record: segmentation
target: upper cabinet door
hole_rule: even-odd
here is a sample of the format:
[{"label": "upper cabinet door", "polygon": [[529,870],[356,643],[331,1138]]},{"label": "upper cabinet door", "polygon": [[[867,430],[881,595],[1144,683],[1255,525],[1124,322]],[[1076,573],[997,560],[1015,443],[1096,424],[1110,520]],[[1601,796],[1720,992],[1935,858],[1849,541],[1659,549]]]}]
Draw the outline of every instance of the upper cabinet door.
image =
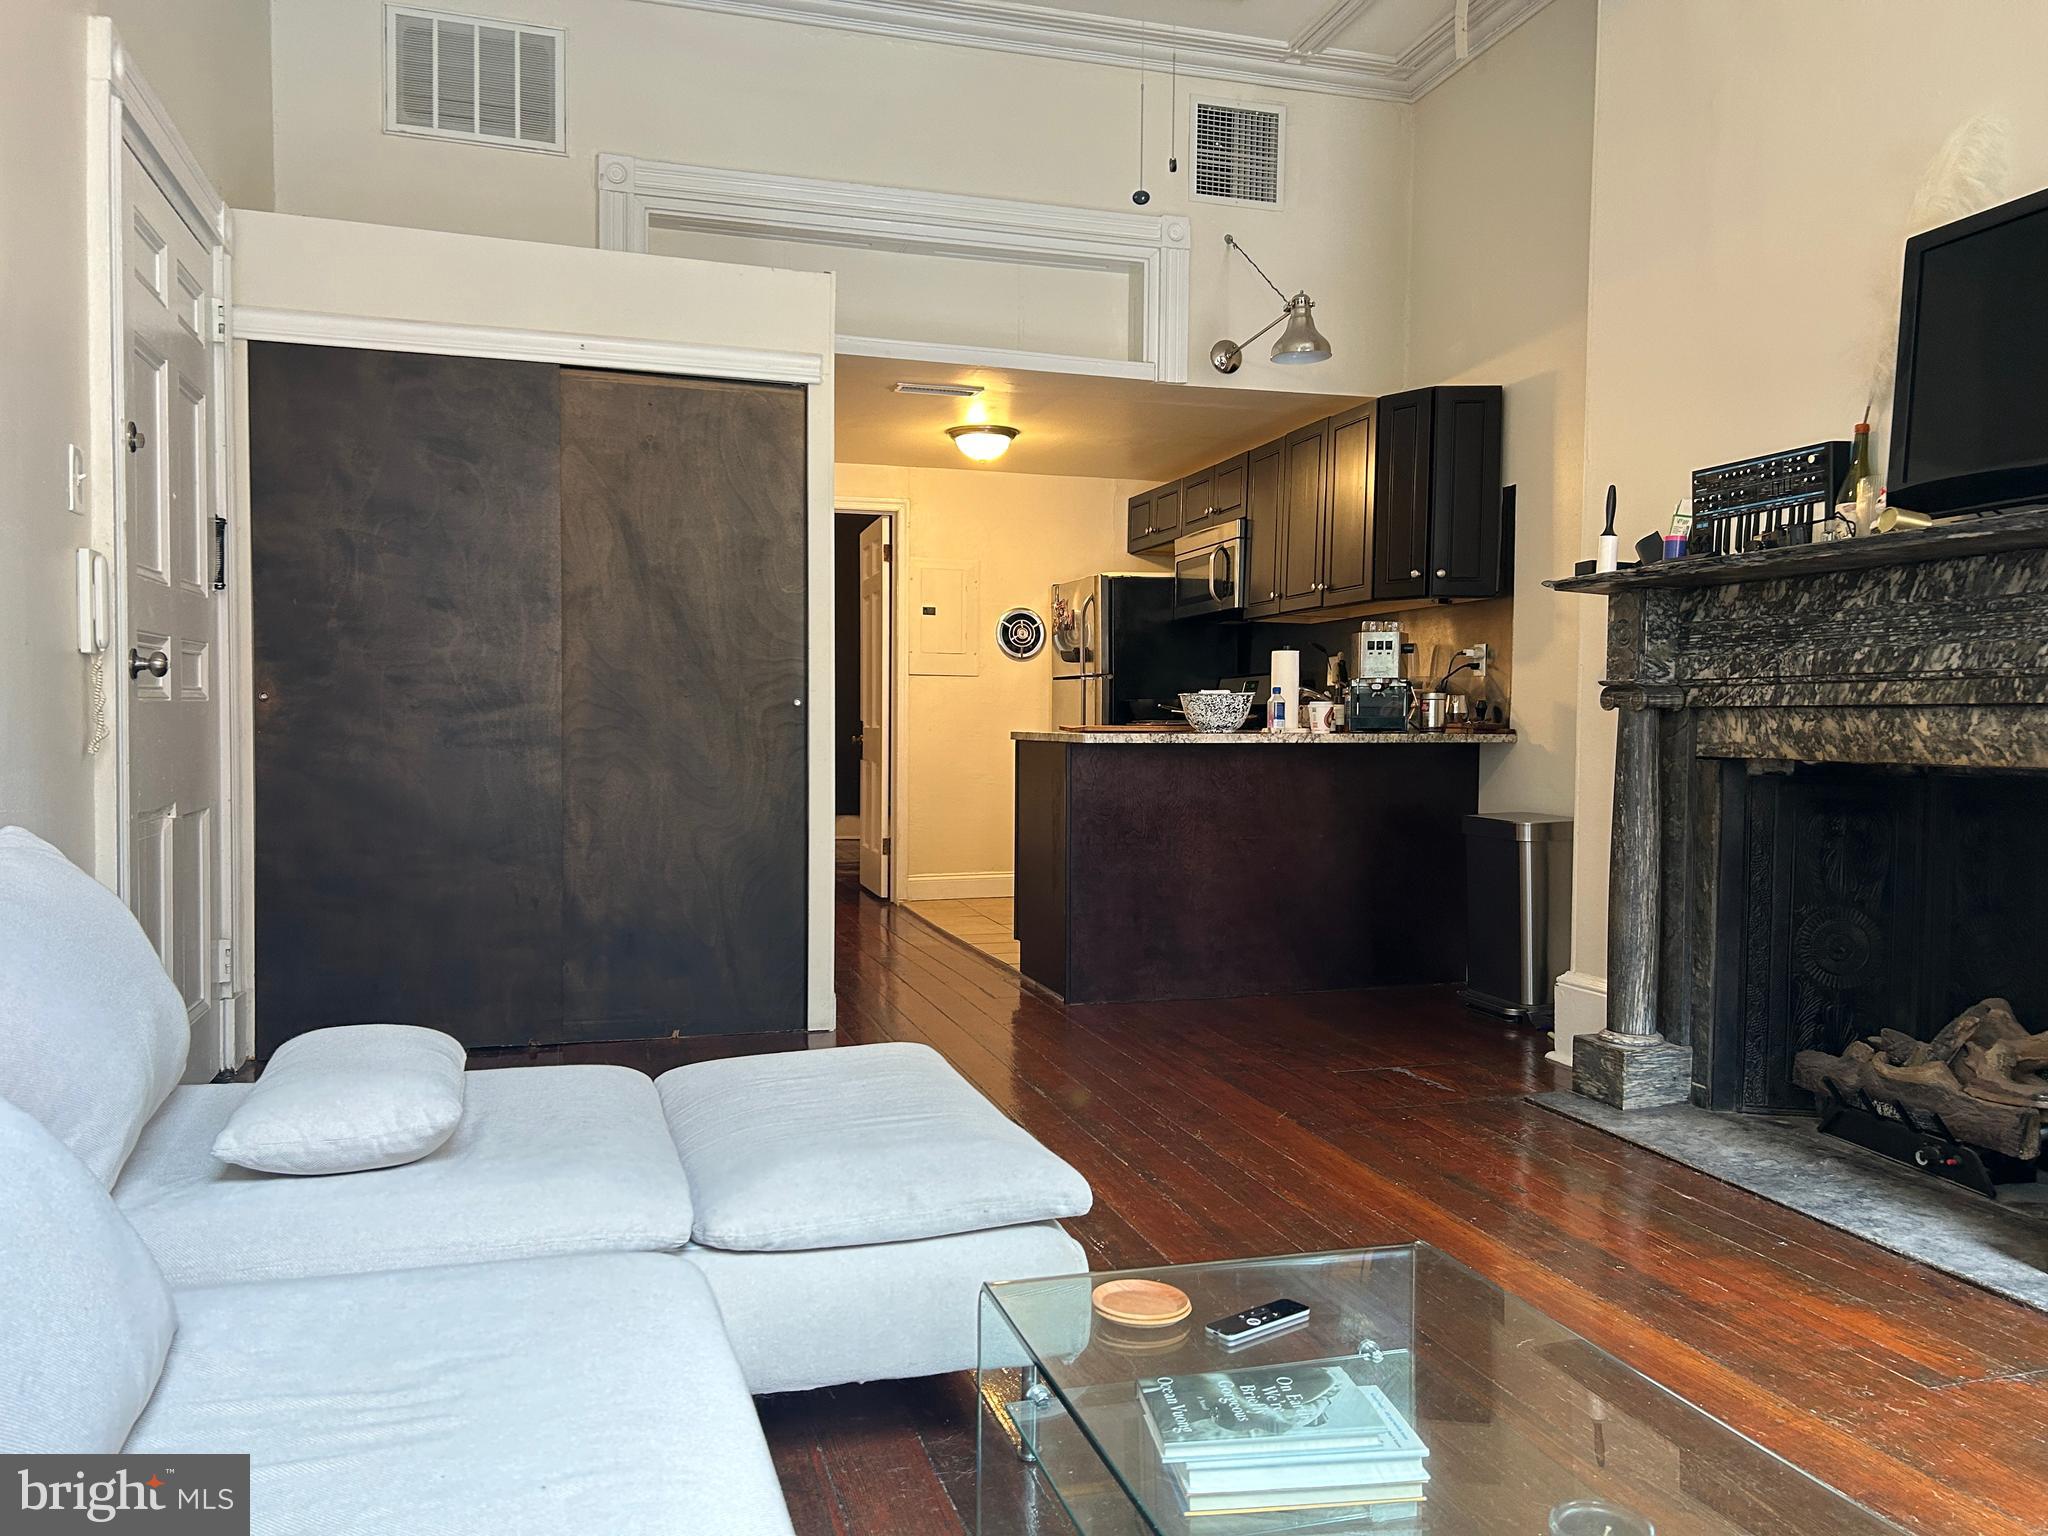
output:
[{"label": "upper cabinet door", "polygon": [[1377,442],[1374,463],[1371,594],[1375,600],[1423,597],[1430,593],[1430,485],[1433,391],[1425,389],[1381,397],[1377,404]]},{"label": "upper cabinet door", "polygon": [[1181,489],[1178,481],[1131,498],[1128,504],[1127,549],[1132,554],[1153,553],[1170,547],[1179,532],[1180,521]]},{"label": "upper cabinet door", "polygon": [[1331,418],[1329,429],[1329,483],[1323,603],[1332,604],[1366,601],[1372,598],[1372,479],[1375,408],[1368,403]]},{"label": "upper cabinet door", "polygon": [[1280,550],[1279,608],[1284,613],[1320,606],[1322,599],[1322,551],[1328,492],[1328,421],[1295,431],[1284,440],[1283,478],[1286,509],[1286,534]]},{"label": "upper cabinet door", "polygon": [[1169,547],[1181,532],[1184,500],[1181,486],[1177,481],[1158,488],[1152,502],[1152,548]]},{"label": "upper cabinet door", "polygon": [[1248,523],[1249,550],[1247,555],[1246,616],[1255,618],[1279,612],[1279,555],[1286,539],[1286,525],[1283,476],[1284,442],[1277,440],[1251,452],[1247,457],[1242,515]]},{"label": "upper cabinet door", "polygon": [[1446,386],[1436,391],[1432,472],[1429,594],[1434,597],[1492,597],[1506,590],[1508,579],[1504,570],[1501,495],[1502,390],[1497,386]]},{"label": "upper cabinet door", "polygon": [[1148,492],[1132,497],[1128,502],[1127,547],[1130,553],[1137,553],[1150,547],[1152,504],[1155,492]]},{"label": "upper cabinet door", "polygon": [[1183,534],[1244,517],[1248,457],[1239,455],[1182,481],[1183,494],[1181,530]]},{"label": "upper cabinet door", "polygon": [[1184,533],[1193,531],[1206,525],[1213,515],[1213,472],[1205,471],[1199,474],[1187,477],[1181,482],[1180,531]]},{"label": "upper cabinet door", "polygon": [[1231,520],[1244,515],[1247,469],[1247,455],[1241,455],[1218,466],[1214,469],[1214,516],[1220,520]]}]

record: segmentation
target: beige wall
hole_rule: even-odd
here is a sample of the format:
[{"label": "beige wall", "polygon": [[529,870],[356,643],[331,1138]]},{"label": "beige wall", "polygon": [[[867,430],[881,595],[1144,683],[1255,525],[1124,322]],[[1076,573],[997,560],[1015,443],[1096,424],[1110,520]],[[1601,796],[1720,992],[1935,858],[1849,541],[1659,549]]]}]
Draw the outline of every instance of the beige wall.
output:
[{"label": "beige wall", "polygon": [[[488,14],[566,27],[568,155],[560,157],[383,134],[380,0],[278,0],[273,11],[278,203],[283,211],[585,245],[596,241],[595,155],[610,151],[722,167],[1125,210],[1136,180],[1138,76],[1129,70],[967,48],[928,45],[626,0],[492,0]],[[1225,96],[1282,102],[1288,115],[1286,208],[1275,210],[1189,203],[1187,157],[1177,178],[1164,168],[1175,119],[1163,73],[1149,92],[1149,212],[1189,211],[1194,232],[1191,364],[1196,367],[1217,335],[1245,336],[1278,313],[1277,301],[1240,260],[1227,269],[1222,234],[1236,233],[1282,285],[1311,291],[1337,354],[1329,368],[1287,369],[1252,361],[1226,386],[1373,394],[1399,386],[1403,376],[1408,138],[1406,106],[1310,94],[1217,88]]]},{"label": "beige wall", "polygon": [[812,1029],[832,1027],[832,663],[832,292],[830,278],[817,275],[373,225],[238,211],[236,217],[236,309],[298,312],[314,315],[572,335],[808,356],[824,368],[823,382],[808,389],[808,547],[810,691],[806,695],[809,761],[826,767],[810,775],[808,802],[808,1012]]},{"label": "beige wall", "polygon": [[[1583,550],[1592,550],[1605,485],[1619,484],[1623,546],[1663,522],[1696,466],[1849,433],[1869,394],[1873,357],[1894,333],[1901,248],[1917,187],[1950,132],[1977,113],[2000,119],[2010,158],[2009,196],[2048,185],[2048,94],[2041,90],[2041,63],[2048,58],[2048,7],[2031,0],[1730,0],[1680,5],[1664,0],[1601,0],[1595,129]],[[1584,603],[1578,756],[1575,971],[1604,975],[1613,723],[1594,706],[1604,603]]]},{"label": "beige wall", "polygon": [[1006,892],[1013,867],[1014,730],[1050,728],[1050,652],[1021,663],[1006,659],[992,642],[995,618],[1011,606],[1027,606],[1045,616],[1053,583],[1094,573],[1157,568],[1126,553],[1126,499],[1146,486],[1131,481],[841,464],[836,472],[839,497],[904,499],[909,505],[896,551],[900,645],[909,593],[900,576],[919,560],[978,563],[979,609],[971,624],[979,649],[978,672],[967,676],[898,676],[898,898],[909,899]]},{"label": "beige wall", "polygon": [[1483,754],[1481,808],[1570,812],[1575,782],[1578,611],[1540,585],[1576,558],[1581,512],[1588,225],[1590,213],[1596,0],[1558,0],[1415,107],[1408,384],[1473,382],[1505,385],[1503,479],[1518,486],[1512,709],[1519,740],[1512,748]]},{"label": "beige wall", "polygon": [[[89,684],[86,663],[73,646],[72,558],[75,548],[112,537],[105,516],[74,517],[65,510],[64,444],[87,445],[94,403],[88,393],[88,328],[86,16],[112,13],[124,41],[225,197],[261,206],[271,197],[267,5],[253,0],[8,0],[0,58],[0,423],[0,710],[0,823],[19,822],[49,837],[87,869],[95,867],[93,767],[86,754]],[[98,515],[106,504],[106,487],[91,485],[88,510]]]}]

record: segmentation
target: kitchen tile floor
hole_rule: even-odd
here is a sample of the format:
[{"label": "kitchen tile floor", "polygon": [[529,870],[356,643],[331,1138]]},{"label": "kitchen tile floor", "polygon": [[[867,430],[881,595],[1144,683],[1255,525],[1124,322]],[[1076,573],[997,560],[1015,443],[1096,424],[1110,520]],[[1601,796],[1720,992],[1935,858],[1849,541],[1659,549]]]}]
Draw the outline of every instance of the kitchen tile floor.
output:
[{"label": "kitchen tile floor", "polygon": [[1019,946],[1014,936],[1014,908],[1012,899],[1006,897],[918,901],[905,904],[911,912],[984,954],[1014,969],[1019,966]]}]

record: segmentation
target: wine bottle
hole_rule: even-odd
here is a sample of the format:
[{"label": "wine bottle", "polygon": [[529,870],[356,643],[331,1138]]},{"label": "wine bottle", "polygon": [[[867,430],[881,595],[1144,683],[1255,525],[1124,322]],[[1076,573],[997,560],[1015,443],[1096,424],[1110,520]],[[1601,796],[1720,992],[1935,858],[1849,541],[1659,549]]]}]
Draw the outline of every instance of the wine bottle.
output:
[{"label": "wine bottle", "polygon": [[1835,514],[1845,527],[1860,535],[1873,532],[1878,486],[1871,457],[1869,421],[1862,421],[1855,426],[1851,460],[1835,498]]}]

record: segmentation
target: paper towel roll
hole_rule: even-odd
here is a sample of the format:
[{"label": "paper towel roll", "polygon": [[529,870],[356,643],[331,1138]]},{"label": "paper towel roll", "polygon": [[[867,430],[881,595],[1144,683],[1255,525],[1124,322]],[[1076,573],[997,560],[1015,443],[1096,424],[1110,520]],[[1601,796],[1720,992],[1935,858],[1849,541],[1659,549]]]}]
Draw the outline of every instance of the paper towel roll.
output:
[{"label": "paper towel roll", "polygon": [[1300,652],[1292,649],[1276,649],[1271,654],[1271,684],[1279,689],[1280,697],[1285,709],[1285,729],[1292,731],[1301,729],[1300,710]]}]

